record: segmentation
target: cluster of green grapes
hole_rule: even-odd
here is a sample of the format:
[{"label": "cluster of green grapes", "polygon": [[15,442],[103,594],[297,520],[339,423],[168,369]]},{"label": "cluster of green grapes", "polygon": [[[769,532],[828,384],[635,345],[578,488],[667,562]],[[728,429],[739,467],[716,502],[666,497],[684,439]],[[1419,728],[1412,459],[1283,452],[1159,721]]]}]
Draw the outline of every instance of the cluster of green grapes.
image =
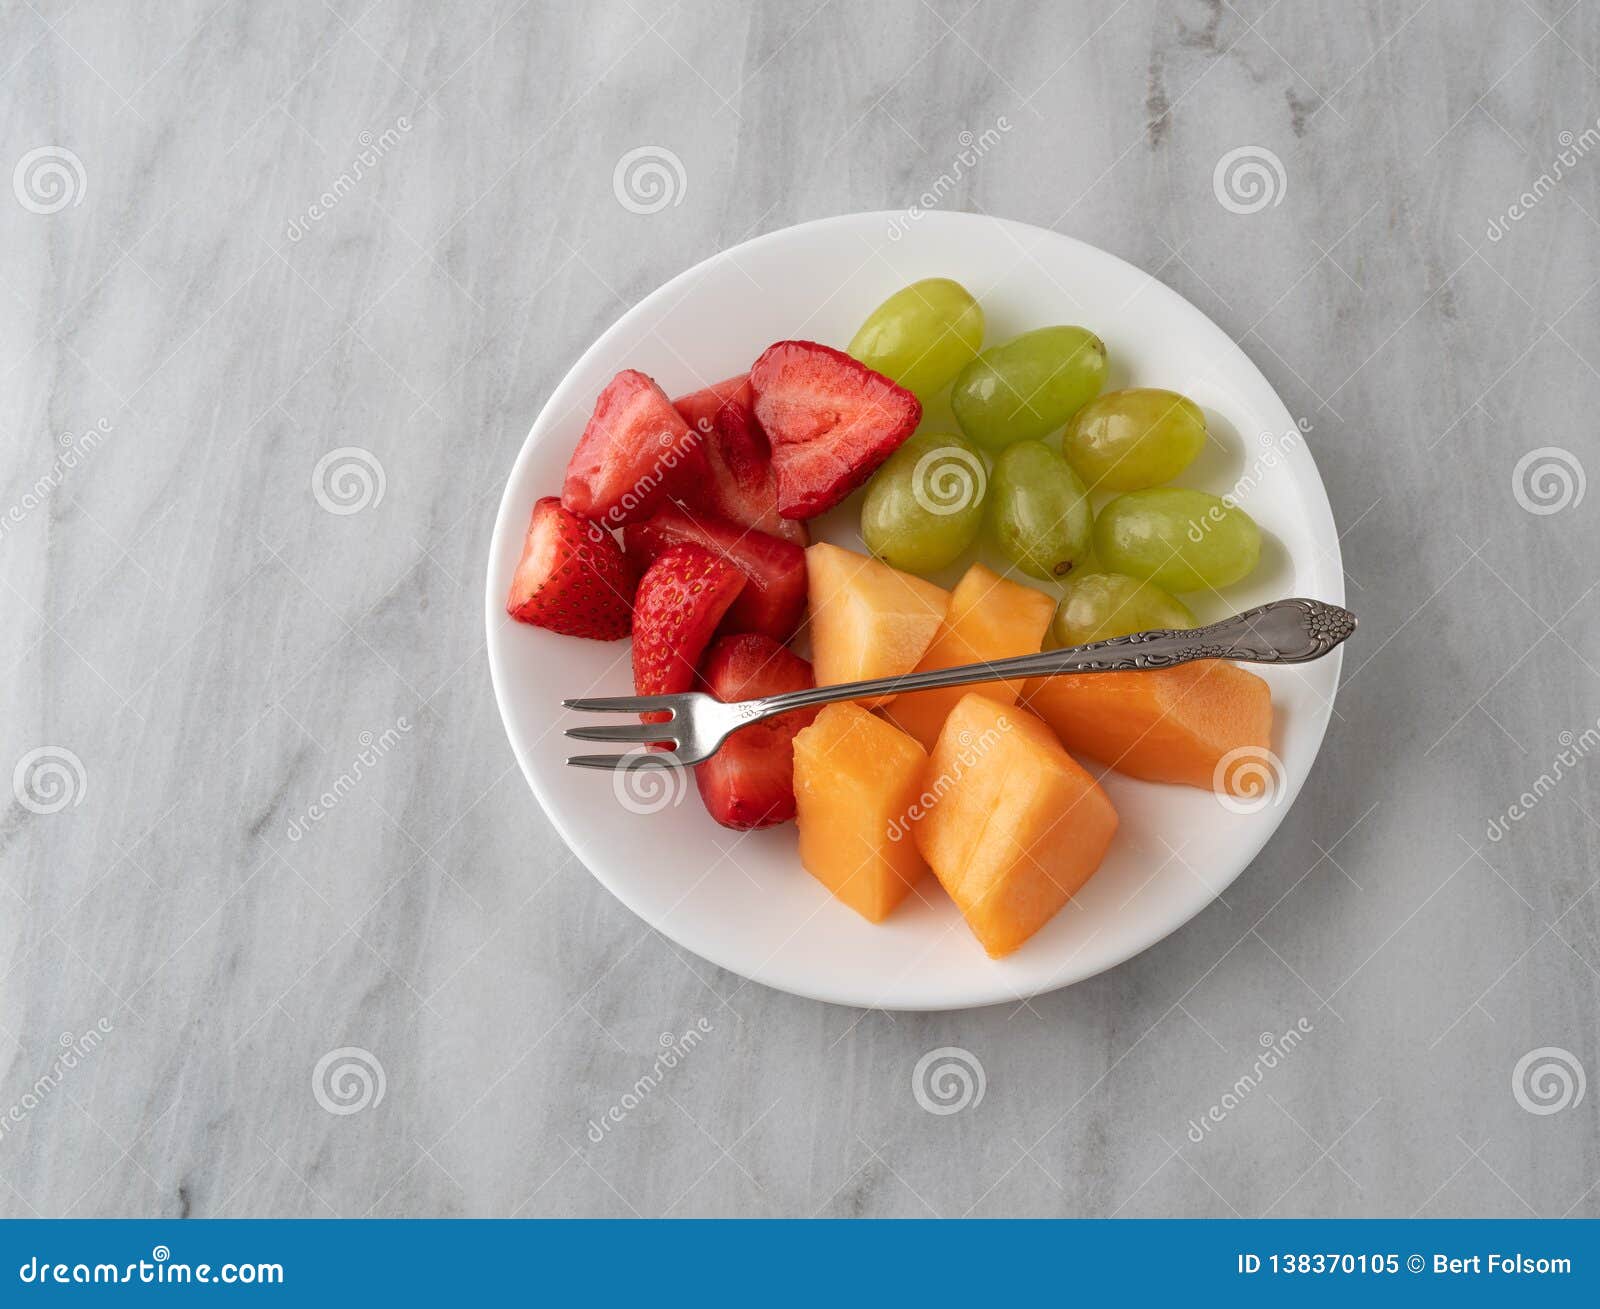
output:
[{"label": "cluster of green grapes", "polygon": [[[1196,618],[1171,592],[1221,588],[1252,572],[1260,552],[1260,531],[1249,515],[1221,498],[1198,490],[1163,487],[1197,458],[1207,438],[1204,414],[1193,401],[1173,391],[1139,388],[1100,394],[1108,371],[1106,345],[1087,328],[1046,326],[983,350],[984,314],[976,299],[956,281],[936,278],[915,282],[892,295],[869,316],[849,345],[849,354],[914,392],[926,406],[949,386],[949,407],[961,432],[920,431],[904,444],[873,477],[862,509],[862,534],[870,551],[896,567],[924,574],[947,566],[985,532],[994,548],[1022,572],[1065,585],[1051,633],[1055,644],[1078,644],[1147,629],[1194,627]],[[1113,494],[1096,515],[1090,493]]]}]

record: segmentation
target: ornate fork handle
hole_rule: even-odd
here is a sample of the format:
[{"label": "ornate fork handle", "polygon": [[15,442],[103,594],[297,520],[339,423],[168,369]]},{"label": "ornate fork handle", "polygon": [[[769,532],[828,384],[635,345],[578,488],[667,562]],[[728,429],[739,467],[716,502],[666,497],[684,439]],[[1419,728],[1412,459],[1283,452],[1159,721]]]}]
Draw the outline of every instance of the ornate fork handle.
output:
[{"label": "ornate fork handle", "polygon": [[1356,628],[1356,617],[1346,609],[1309,598],[1279,600],[1197,629],[1147,631],[1100,642],[976,664],[804,690],[747,702],[749,719],[842,700],[1000,680],[1013,680],[1062,674],[1162,668],[1195,660],[1220,659],[1264,663],[1303,663],[1322,657],[1349,637]]}]

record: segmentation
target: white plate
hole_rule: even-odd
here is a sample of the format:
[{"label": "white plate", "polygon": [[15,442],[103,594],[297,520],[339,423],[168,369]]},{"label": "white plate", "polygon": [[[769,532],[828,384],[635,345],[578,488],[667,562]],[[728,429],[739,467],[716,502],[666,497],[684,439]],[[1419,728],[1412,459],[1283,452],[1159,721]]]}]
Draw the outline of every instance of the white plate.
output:
[{"label": "white plate", "polygon": [[[872,925],[832,899],[798,864],[793,825],[742,835],[713,824],[686,774],[645,772],[629,778],[679,779],[660,796],[630,793],[625,807],[607,774],[564,767],[571,744],[561,733],[579,719],[558,708],[563,696],[632,693],[628,646],[561,637],[507,620],[503,603],[534,499],[560,491],[565,465],[599,391],[620,368],[640,368],[674,396],[742,371],[774,339],[810,338],[843,348],[865,316],[892,291],[919,277],[952,276],[973,291],[985,309],[990,344],[1046,323],[1082,323],[1103,337],[1113,366],[1108,387],[1163,386],[1190,394],[1206,411],[1217,439],[1179,482],[1235,495],[1269,536],[1260,569],[1244,583],[1194,606],[1204,621],[1285,595],[1344,601],[1339,544],[1324,488],[1292,418],[1263,376],[1228,336],[1178,294],[1112,255],[1051,231],[982,216],[937,212],[910,221],[901,213],[858,214],[793,226],[720,253],[672,280],[623,316],[574,365],[535,422],[509,477],[490,546],[486,594],[488,647],[495,691],[512,746],[534,793],[568,843],[601,882],[649,924],[710,962],[772,987],[833,1003],[915,1011],[979,1006],[1043,993],[1101,972],[1159,941],[1211,902],[1254,858],[1288,811],[1319,750],[1338,683],[1340,654],[1300,668],[1265,670],[1275,701],[1274,749],[1283,766],[1263,807],[1233,813],[1208,792],[1106,775],[1104,782],[1122,825],[1103,866],[1074,900],[1016,954],[1001,961],[988,960],[932,877],[882,925]],[[816,524],[819,538],[860,549],[857,496]]]}]

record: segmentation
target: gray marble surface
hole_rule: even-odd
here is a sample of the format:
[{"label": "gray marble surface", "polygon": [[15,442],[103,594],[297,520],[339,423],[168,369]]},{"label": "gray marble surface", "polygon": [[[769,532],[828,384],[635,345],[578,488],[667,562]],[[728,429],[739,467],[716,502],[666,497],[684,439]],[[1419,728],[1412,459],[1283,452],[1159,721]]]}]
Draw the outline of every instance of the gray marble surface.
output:
[{"label": "gray marble surface", "polygon": [[[0,158],[13,181],[0,206],[0,764],[13,775],[0,822],[0,1207],[13,1215],[1600,1215],[1600,1087],[1577,1099],[1577,1077],[1600,1075],[1598,514],[1582,472],[1600,470],[1600,8],[1554,2],[979,4],[603,4],[33,3],[0,5]],[[770,992],[690,958],[620,907],[567,852],[513,767],[484,664],[480,584],[489,525],[510,461],[551,386],[616,315],[674,273],[741,238],[825,214],[909,206],[1001,115],[1013,126],[940,202],[1053,227],[1111,250],[1177,287],[1242,343],[1310,432],[1341,530],[1351,602],[1363,617],[1322,759],[1276,838],[1220,902],[1162,944],[1105,976],[1028,1004],[941,1016],[845,1011]],[[925,1113],[912,1089],[919,1058],[958,1046],[984,1069],[984,1098],[950,1115]],[[644,144],[671,150],[685,169],[677,204],[637,214],[612,189],[617,161]],[[314,492],[319,461],[346,446],[372,455],[361,512],[331,513]],[[703,1022],[709,1032],[598,1142],[589,1127],[653,1068],[661,1037]],[[1219,160],[1242,146],[1281,162],[1262,208],[1213,184]],[[1260,1039],[1304,1021],[1310,1033],[1253,1086]],[[296,840],[291,825],[354,770],[360,780]]]}]

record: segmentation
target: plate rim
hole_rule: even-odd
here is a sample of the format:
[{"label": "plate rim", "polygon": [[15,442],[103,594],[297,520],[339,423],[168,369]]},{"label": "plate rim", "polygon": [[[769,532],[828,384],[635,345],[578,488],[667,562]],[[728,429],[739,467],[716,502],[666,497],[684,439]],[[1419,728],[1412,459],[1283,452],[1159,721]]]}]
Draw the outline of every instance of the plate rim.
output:
[{"label": "plate rim", "polygon": [[[996,984],[1005,994],[987,993],[956,1001],[870,1003],[820,981],[814,987],[757,975],[713,955],[646,913],[628,892],[585,860],[577,837],[542,787],[507,706],[507,685],[496,640],[500,627],[508,622],[502,601],[505,583],[498,566],[497,545],[529,508],[512,497],[519,472],[540,442],[537,429],[567,380],[626,331],[637,315],[726,259],[796,235],[873,220],[888,225],[905,216],[902,210],[876,210],[834,215],[785,226],[713,252],[656,287],[623,312],[570,365],[550,391],[512,459],[486,547],[485,608],[486,647],[497,712],[523,777],[548,820],[576,859],[594,879],[646,925],[712,965],[770,989],[820,1003],[897,1012],[952,1012],[1027,1001],[1096,977],[1161,944],[1213,904],[1250,867],[1283,823],[1321,754],[1341,683],[1344,646],[1338,647],[1321,661],[1331,663],[1332,686],[1328,700],[1315,711],[1315,741],[1304,773],[1290,779],[1273,821],[1241,848],[1246,851],[1235,872],[1213,890],[1208,898],[1166,925],[1159,934],[1092,969],[1041,987],[1004,988],[997,971]],[[1017,220],[957,210],[940,210],[921,213],[919,222],[943,226],[998,227],[1014,233],[1066,243],[1150,281],[1171,295],[1202,328],[1220,337],[1294,422],[1292,414],[1273,384],[1233,337],[1178,290],[1118,255],[1061,232]],[[1298,449],[1312,474],[1311,482],[1299,488],[1312,510],[1331,527],[1329,594],[1316,597],[1342,606],[1346,602],[1342,550],[1325,483],[1309,445],[1302,440]]]}]

